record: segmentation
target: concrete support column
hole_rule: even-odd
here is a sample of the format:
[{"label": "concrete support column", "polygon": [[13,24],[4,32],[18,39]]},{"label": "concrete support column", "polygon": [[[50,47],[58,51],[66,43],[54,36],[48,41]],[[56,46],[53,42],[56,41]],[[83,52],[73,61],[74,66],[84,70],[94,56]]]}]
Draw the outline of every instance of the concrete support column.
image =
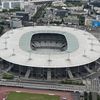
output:
[{"label": "concrete support column", "polygon": [[3,65],[3,61],[0,57],[0,74],[2,71]]},{"label": "concrete support column", "polygon": [[47,69],[47,80],[51,80],[51,69]]},{"label": "concrete support column", "polygon": [[68,69],[66,67],[66,80],[68,77]]},{"label": "concrete support column", "polygon": [[89,73],[93,73],[93,71],[88,67],[90,66],[84,66],[84,67]]},{"label": "concrete support column", "polygon": [[25,74],[25,78],[28,78],[29,77],[31,72],[31,68],[28,68]]},{"label": "concrete support column", "polygon": [[2,62],[3,61],[0,57],[0,62]]},{"label": "concrete support column", "polygon": [[22,70],[20,65],[18,66],[19,70],[19,76],[21,76],[21,74]]},{"label": "concrete support column", "polygon": [[9,72],[12,68],[13,66],[14,68],[14,64],[9,64],[9,66],[5,71],[5,72]]},{"label": "concrete support column", "polygon": [[69,67],[67,71],[70,78],[71,79],[75,78],[74,77],[70,69],[69,70]]}]

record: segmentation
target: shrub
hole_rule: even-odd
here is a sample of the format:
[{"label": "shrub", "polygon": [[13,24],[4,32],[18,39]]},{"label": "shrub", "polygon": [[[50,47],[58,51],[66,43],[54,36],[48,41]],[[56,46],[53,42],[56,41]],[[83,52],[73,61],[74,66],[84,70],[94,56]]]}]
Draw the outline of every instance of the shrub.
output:
[{"label": "shrub", "polygon": [[82,81],[69,80],[65,80],[60,82],[63,84],[67,84],[78,85],[84,85]]},{"label": "shrub", "polygon": [[3,79],[13,79],[14,77],[14,75],[9,73],[4,73],[3,75]]}]

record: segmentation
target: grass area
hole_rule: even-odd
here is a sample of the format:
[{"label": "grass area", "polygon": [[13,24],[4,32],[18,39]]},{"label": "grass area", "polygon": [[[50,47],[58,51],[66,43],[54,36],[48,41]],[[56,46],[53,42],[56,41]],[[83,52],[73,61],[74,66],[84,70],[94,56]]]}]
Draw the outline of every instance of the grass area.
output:
[{"label": "grass area", "polygon": [[21,93],[14,92],[10,92],[8,95],[7,100],[60,100],[60,97],[58,96],[52,95],[54,96],[43,94],[35,94],[29,93],[19,92]]}]

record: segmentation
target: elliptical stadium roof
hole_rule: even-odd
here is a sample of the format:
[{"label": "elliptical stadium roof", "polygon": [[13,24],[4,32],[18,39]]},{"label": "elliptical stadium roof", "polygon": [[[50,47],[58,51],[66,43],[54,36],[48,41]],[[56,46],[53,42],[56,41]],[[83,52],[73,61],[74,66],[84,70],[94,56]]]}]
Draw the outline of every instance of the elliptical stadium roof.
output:
[{"label": "elliptical stadium roof", "polygon": [[[36,67],[51,68],[60,68],[71,67],[75,67],[91,63],[100,58],[100,44],[98,40],[90,33],[86,31],[73,28],[58,26],[36,26],[32,27],[24,27],[16,29],[11,30],[7,32],[2,36],[0,38],[0,57],[5,60],[12,63],[24,66]],[[30,48],[30,40],[33,34],[37,34],[39,33],[56,33],[64,35],[66,38],[68,46],[67,50],[60,52],[47,51],[47,50],[43,52],[39,51],[35,51]]]}]

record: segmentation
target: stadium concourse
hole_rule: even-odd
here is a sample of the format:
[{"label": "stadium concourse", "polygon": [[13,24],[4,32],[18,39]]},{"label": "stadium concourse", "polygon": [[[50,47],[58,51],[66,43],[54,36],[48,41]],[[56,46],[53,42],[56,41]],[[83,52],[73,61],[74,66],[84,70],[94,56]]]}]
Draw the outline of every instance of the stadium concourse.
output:
[{"label": "stadium concourse", "polygon": [[0,63],[3,67],[1,69],[5,72],[10,72],[21,77],[23,77],[27,79],[30,78],[34,79],[53,80],[72,79],[77,78],[84,77],[90,74],[91,74],[99,68],[98,64],[100,64],[98,60],[99,60],[100,56],[100,44],[98,40],[90,33],[84,30],[78,30],[80,29],[66,27],[60,26],[34,26],[30,27],[24,27],[10,30],[0,37],[0,56],[1,58]]}]

